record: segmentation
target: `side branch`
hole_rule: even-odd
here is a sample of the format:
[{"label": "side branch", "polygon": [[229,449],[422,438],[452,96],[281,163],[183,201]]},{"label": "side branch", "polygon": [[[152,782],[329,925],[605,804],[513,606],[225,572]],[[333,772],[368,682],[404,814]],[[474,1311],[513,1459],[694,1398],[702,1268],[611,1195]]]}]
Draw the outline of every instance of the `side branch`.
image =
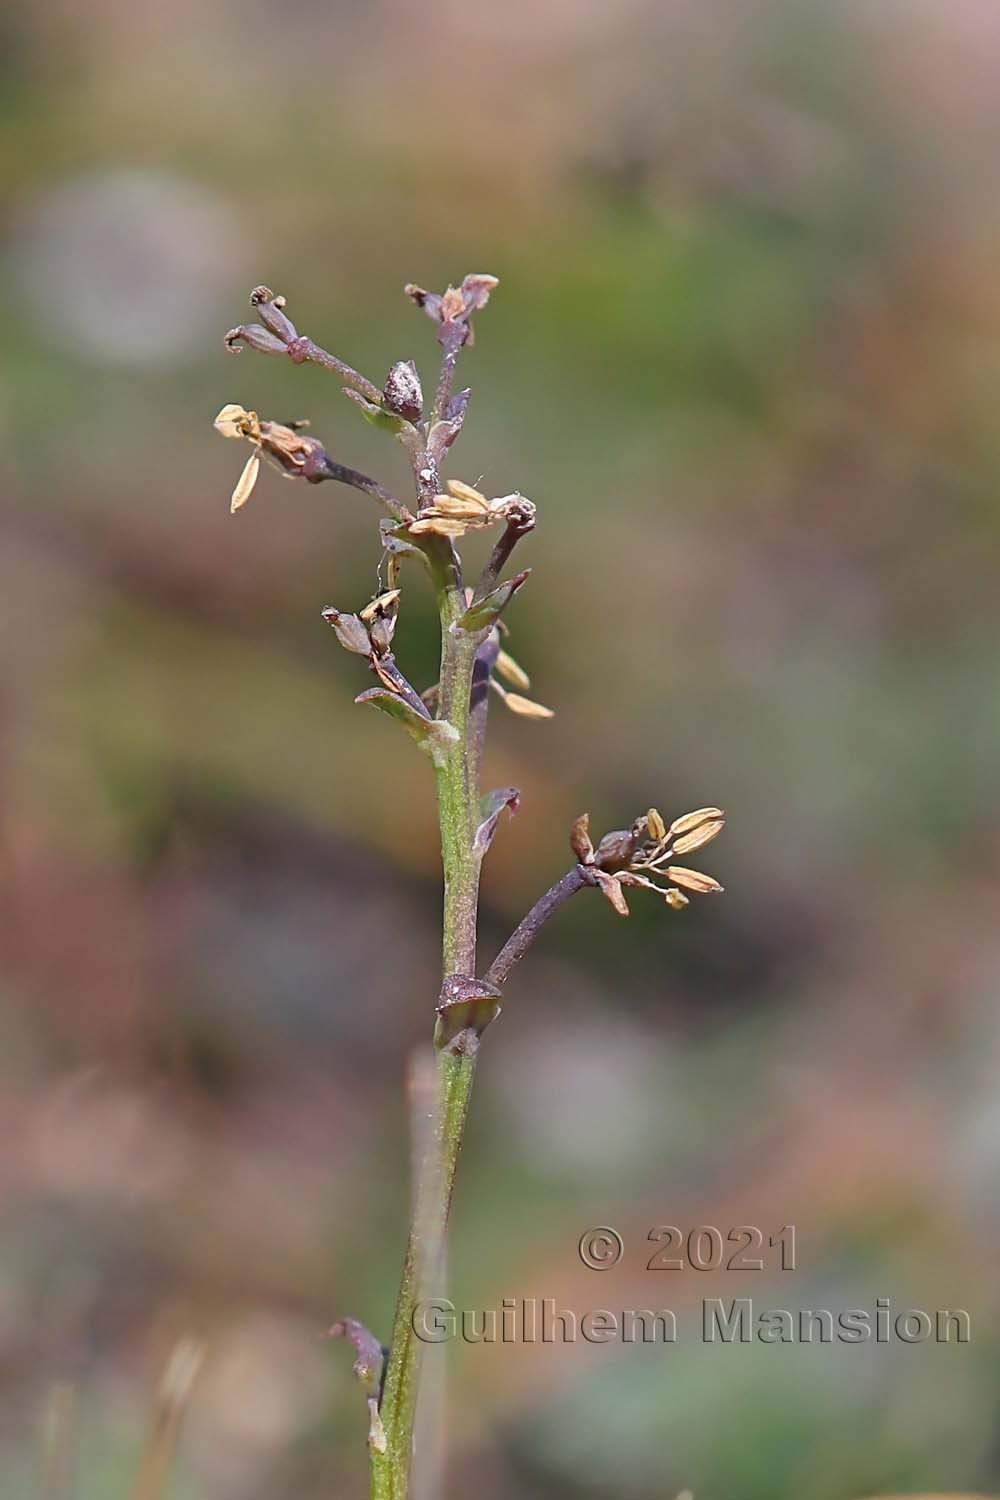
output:
[{"label": "side branch", "polygon": [[360,392],[369,400],[381,406],[383,398],[382,393],[371,381],[350,366],[315,343],[310,337],[296,337],[287,346],[288,355],[295,364],[313,363],[336,374]]},{"label": "side branch", "polygon": [[397,520],[408,522],[414,518],[406,506],[377,481],[359,471],[344,465],[325,455],[322,463],[317,465],[314,473],[309,476],[312,483],[330,480],[342,483],[365,493],[375,499]]},{"label": "side branch", "polygon": [[587,886],[596,884],[592,874],[586,867],[578,864],[573,867],[540,898],[523,919],[498,954],[484,976],[485,983],[501,988],[514,968],[530,947],[547,921],[562,907],[569,898]]}]

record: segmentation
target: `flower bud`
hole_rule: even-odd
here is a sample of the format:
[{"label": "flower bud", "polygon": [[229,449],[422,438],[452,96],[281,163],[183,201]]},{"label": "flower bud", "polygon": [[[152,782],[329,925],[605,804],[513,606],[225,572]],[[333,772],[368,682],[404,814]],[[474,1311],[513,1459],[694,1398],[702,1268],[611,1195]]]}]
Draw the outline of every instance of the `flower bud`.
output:
[{"label": "flower bud", "polygon": [[294,325],[284,312],[285,301],[284,297],[278,297],[267,287],[259,286],[251,293],[250,304],[257,309],[258,316],[267,329],[286,345],[297,338],[297,331]]},{"label": "flower bud", "polygon": [[285,355],[287,349],[282,341],[260,324],[249,324],[235,327],[226,334],[224,341],[230,352],[239,353],[241,344],[245,343],[258,352]]},{"label": "flower bud", "polygon": [[415,364],[412,360],[396,362],[390,370],[383,389],[383,399],[387,409],[411,422],[419,421],[423,411],[423,396],[421,384]]}]

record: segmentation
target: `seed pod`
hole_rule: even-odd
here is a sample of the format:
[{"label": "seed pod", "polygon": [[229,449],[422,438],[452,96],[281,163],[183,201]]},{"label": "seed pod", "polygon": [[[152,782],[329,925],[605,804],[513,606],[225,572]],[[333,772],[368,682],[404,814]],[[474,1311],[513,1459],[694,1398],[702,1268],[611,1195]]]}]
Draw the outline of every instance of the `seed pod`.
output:
[{"label": "seed pod", "polygon": [[357,615],[341,613],[331,606],[323,610],[323,617],[333,628],[340,644],[348,651],[365,656],[371,655],[371,643],[364,625]]}]

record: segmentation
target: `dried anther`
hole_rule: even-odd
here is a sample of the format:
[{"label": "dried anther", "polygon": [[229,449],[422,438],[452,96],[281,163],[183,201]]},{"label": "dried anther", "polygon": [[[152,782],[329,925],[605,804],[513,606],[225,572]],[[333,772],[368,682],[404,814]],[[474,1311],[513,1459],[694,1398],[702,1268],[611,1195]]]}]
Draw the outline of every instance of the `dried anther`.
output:
[{"label": "dried anther", "polygon": [[[667,828],[657,809],[651,808],[628,829],[606,834],[595,849],[589,831],[589,814],[583,814],[575,820],[570,832],[570,844],[579,864],[620,915],[627,916],[629,912],[624,887],[640,888],[656,892],[671,909],[679,909],[689,904],[684,889],[700,894],[720,893],[724,889],[712,876],[669,862],[672,856],[707,844],[723,829],[725,818],[721,808],[705,808],[677,819]],[[654,874],[666,877],[671,884],[665,888],[649,877]]]},{"label": "dried anther", "polygon": [[246,463],[231,497],[231,511],[235,512],[248,500],[258,477],[261,456],[265,457],[288,478],[304,478],[313,484],[328,476],[328,457],[322,443],[302,432],[303,424],[292,426],[261,420],[256,413],[235,404],[226,404],[215,418],[214,426],[224,437],[250,441],[254,450]]}]

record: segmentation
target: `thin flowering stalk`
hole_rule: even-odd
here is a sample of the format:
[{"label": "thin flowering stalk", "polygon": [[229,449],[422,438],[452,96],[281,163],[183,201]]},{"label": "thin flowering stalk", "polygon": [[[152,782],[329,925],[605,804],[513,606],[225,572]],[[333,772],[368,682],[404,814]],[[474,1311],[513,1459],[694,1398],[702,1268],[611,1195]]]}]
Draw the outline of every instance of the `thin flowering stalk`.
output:
[{"label": "thin flowering stalk", "polygon": [[[215,422],[220,433],[249,443],[252,451],[233,493],[232,509],[241,509],[255,488],[263,459],[291,479],[336,480],[375,497],[385,511],[378,541],[388,559],[385,588],[354,612],[329,606],[322,612],[342,648],[365,662],[374,680],[354,701],[374,706],[401,725],[432,762],[438,804],[443,881],[442,972],[433,1024],[433,1080],[422,1113],[404,1265],[388,1349],[354,1319],[341,1319],[330,1332],[348,1339],[357,1351],[354,1370],[366,1393],[372,1500],[407,1500],[423,1351],[414,1327],[418,1301],[444,1292],[444,1246],[457,1166],[484,1031],[496,1019],[510,974],[556,912],[579,891],[598,890],[621,917],[629,915],[626,890],[653,891],[673,910],[688,905],[689,895],[722,891],[714,878],[672,861],[709,843],[725,824],[720,808],[703,808],[666,824],[655,807],[593,844],[585,813],[570,830],[573,865],[532,907],[482,976],[477,978],[478,903],[482,865],[503,814],[518,811],[518,789],[506,786],[483,795],[480,784],[491,695],[520,718],[551,719],[552,710],[528,695],[530,676],[502,644],[506,611],[529,576],[527,570],[502,578],[513,551],[537,524],[535,504],[517,492],[495,498],[456,478],[442,482],[441,470],[465,423],[470,392],[453,390],[459,356],[472,342],[472,316],[485,307],[497,281],[478,273],[438,295],[410,284],[405,291],[436,325],[441,359],[431,411],[425,416],[420,377],[412,360],[395,361],[382,388],[296,332],[283,299],[262,286],[251,297],[259,321],[230,330],[226,346],[319,363],[345,379],[344,393],[365,419],[401,442],[410,460],[416,502],[412,510],[377,482],[331,456],[324,444],[301,429],[267,421],[233,404],[223,408]],[[436,598],[441,631],[439,681],[422,690],[404,678],[392,649],[405,591],[403,569],[426,571]],[[477,580],[467,584],[459,548],[467,534],[495,529],[500,533]]]}]

